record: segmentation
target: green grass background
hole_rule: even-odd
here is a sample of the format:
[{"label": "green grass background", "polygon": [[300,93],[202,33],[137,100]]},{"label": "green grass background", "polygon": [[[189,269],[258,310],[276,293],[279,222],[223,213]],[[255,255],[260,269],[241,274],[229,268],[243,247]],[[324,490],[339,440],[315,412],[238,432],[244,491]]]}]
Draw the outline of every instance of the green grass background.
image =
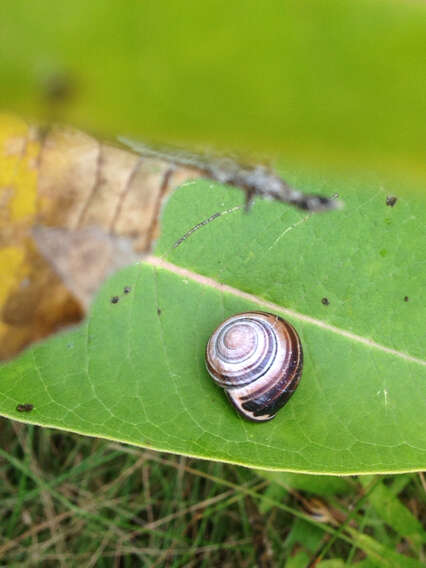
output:
[{"label": "green grass background", "polygon": [[[261,472],[214,462],[202,461],[144,450],[10,422],[0,419],[0,563],[9,566],[141,566],[206,567],[216,566],[305,567],[315,559],[320,567],[336,568],[352,565],[364,568],[405,566],[409,568],[422,566],[424,534],[421,524],[425,519],[424,478],[419,474],[343,478]],[[338,526],[328,522],[334,516],[338,519]]]}]

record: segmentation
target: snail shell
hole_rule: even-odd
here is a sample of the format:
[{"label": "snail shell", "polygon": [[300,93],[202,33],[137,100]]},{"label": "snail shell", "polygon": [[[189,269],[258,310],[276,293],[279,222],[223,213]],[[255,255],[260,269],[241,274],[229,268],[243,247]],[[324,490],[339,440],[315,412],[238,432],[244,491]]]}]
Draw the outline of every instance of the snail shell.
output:
[{"label": "snail shell", "polygon": [[299,336],[293,326],[279,316],[263,312],[246,312],[232,316],[221,323],[211,336],[206,346],[206,363],[207,371],[215,382],[224,389],[231,402],[242,416],[253,421],[260,422],[272,419],[276,413],[289,399],[295,390],[301,377],[303,362],[303,351]]}]

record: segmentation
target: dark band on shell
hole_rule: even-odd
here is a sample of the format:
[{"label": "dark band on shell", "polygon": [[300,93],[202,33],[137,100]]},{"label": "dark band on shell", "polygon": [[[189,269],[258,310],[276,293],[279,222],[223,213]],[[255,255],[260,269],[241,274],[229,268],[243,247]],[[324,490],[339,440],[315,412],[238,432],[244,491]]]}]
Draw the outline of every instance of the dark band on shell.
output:
[{"label": "dark band on shell", "polygon": [[288,400],[296,389],[301,376],[303,364],[303,352],[299,336],[293,326],[281,317],[265,312],[245,312],[226,319],[213,333],[208,342],[206,350],[206,367],[213,380],[224,389],[231,402],[242,416],[253,421],[266,421],[272,419],[276,413]]}]

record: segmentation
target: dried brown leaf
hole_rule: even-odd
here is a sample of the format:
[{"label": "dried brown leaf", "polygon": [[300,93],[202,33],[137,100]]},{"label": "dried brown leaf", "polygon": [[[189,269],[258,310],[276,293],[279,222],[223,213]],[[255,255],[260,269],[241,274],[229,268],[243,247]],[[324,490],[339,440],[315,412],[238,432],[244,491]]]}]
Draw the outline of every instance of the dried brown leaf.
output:
[{"label": "dried brown leaf", "polygon": [[174,187],[187,180],[198,176],[199,172],[193,168],[178,167],[161,160],[141,157],[133,153],[99,142],[86,134],[70,128],[57,126],[43,132],[9,116],[0,116],[0,123],[0,305],[0,359],[8,359],[28,345],[67,325],[78,322],[85,316],[92,297],[103,280],[117,269],[136,261],[151,250],[153,241],[159,234],[159,213],[164,200]]}]

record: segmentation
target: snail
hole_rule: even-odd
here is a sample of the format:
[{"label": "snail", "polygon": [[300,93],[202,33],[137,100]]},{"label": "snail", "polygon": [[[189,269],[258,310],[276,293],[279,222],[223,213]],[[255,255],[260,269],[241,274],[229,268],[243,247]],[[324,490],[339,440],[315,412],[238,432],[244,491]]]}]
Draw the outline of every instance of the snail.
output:
[{"label": "snail", "polygon": [[292,325],[282,318],[270,313],[255,311],[233,315],[220,324],[210,337],[206,349],[206,368],[215,383],[224,389],[230,401],[241,415],[248,420],[259,422],[271,420],[279,409],[287,402],[295,390],[301,377],[303,364],[303,352],[300,338]]}]

